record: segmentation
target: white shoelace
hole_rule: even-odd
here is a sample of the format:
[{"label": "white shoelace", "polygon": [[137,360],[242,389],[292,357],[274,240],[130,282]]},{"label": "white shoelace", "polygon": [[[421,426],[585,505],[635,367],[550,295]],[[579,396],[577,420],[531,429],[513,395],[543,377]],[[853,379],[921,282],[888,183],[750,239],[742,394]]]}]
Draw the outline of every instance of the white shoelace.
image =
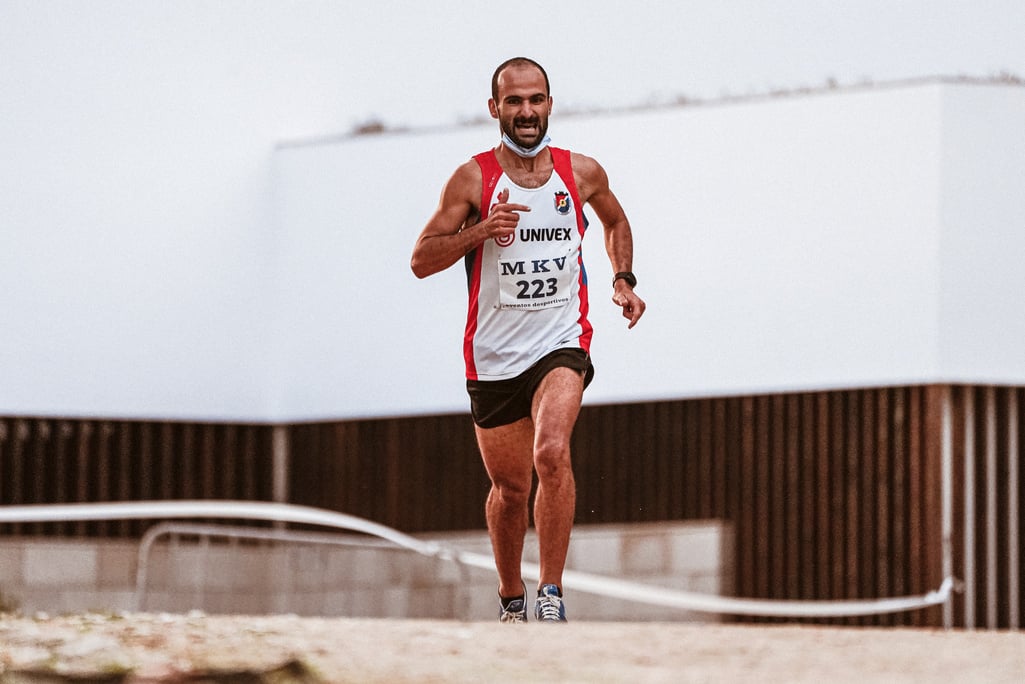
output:
[{"label": "white shoelace", "polygon": [[504,623],[518,623],[527,621],[526,614],[525,605],[521,604],[521,608],[518,612],[509,608],[504,608],[501,616],[500,621]]},{"label": "white shoelace", "polygon": [[538,598],[537,604],[540,615],[540,620],[545,621],[560,621],[561,606],[562,602],[560,598],[556,596],[547,595]]}]

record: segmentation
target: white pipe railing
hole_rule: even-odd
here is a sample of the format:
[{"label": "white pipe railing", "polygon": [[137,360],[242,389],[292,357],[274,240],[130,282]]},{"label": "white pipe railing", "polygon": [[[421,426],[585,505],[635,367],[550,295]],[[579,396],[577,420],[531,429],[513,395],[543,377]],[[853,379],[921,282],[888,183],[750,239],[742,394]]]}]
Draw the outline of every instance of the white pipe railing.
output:
[{"label": "white pipe railing", "polygon": [[280,528],[271,529],[214,524],[192,523],[172,521],[166,521],[155,524],[147,529],[140,541],[137,557],[136,583],[134,597],[134,604],[137,611],[145,610],[151,552],[152,547],[160,537],[172,535],[193,535],[204,538],[217,537],[232,539],[247,539],[257,541],[276,541],[297,544],[351,546],[399,550],[400,548],[387,541],[376,538],[345,536],[337,534],[305,532]]},{"label": "white pipe railing", "polygon": [[[419,554],[495,571],[494,561],[490,556],[451,549],[434,542],[426,542],[374,522],[346,514],[309,507],[278,503],[238,501],[182,500],[10,506],[0,507],[0,523],[194,518],[274,521],[344,529],[374,536]],[[876,599],[827,601],[750,599],[701,594],[654,586],[567,569],[563,575],[564,588],[643,603],[706,613],[772,617],[849,617],[902,612],[940,605],[948,601],[954,588],[954,580],[948,576],[936,590],[923,595]],[[524,563],[522,573],[526,580],[539,580],[539,565]]]}]

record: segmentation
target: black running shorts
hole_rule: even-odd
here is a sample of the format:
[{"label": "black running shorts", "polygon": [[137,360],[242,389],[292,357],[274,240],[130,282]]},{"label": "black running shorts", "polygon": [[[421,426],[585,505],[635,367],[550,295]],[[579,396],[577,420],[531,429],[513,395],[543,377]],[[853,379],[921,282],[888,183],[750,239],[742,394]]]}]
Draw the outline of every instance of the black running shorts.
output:
[{"label": "black running shorts", "polygon": [[579,348],[566,348],[551,352],[517,377],[499,381],[481,381],[467,380],[467,389],[471,402],[471,414],[476,425],[483,428],[492,428],[502,426],[530,416],[534,393],[545,376],[556,367],[566,367],[585,373],[584,388],[589,385],[594,375],[594,369],[588,353]]}]

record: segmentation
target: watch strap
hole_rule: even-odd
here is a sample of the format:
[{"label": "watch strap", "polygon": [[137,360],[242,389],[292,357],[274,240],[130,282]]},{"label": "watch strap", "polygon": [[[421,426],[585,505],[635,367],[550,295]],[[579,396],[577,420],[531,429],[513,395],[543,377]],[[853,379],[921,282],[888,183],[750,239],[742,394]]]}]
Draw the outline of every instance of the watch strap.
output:
[{"label": "watch strap", "polygon": [[631,288],[636,287],[637,280],[633,272],[627,271],[622,272],[617,272],[614,277],[613,282],[613,286],[617,280],[622,279],[626,281]]}]

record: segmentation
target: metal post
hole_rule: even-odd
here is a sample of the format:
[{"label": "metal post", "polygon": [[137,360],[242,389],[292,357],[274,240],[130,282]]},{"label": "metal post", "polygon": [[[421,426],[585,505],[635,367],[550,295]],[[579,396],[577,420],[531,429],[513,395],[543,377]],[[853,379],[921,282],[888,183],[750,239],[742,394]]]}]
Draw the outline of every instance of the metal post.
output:
[{"label": "metal post", "polygon": [[997,427],[995,401],[995,388],[990,386],[985,388],[985,452],[986,528],[985,532],[986,538],[985,546],[986,626],[990,629],[996,629],[998,625],[999,593],[998,574],[999,557],[998,542],[998,522],[997,445]]},{"label": "metal post", "polygon": [[976,465],[975,436],[975,417],[974,390],[969,387],[965,392],[964,481],[963,485],[964,507],[964,549],[963,553],[964,569],[964,626],[968,629],[974,629],[976,625],[976,603],[975,530],[976,521],[975,502],[975,469]]},{"label": "metal post", "polygon": [[1008,576],[1009,580],[1008,593],[1009,619],[1008,629],[1017,630],[1020,626],[1020,611],[1019,607],[1020,587],[1020,571],[1019,556],[1020,550],[1019,507],[1019,479],[1020,475],[1018,459],[1019,447],[1017,389],[1008,388],[1008,434],[1007,438],[1008,454],[1008,516]]},{"label": "metal post", "polygon": [[272,494],[273,501],[277,503],[287,503],[289,498],[289,488],[290,448],[288,427],[284,425],[274,425],[272,435],[272,465],[273,471]]},{"label": "metal post", "polygon": [[[952,427],[951,390],[950,386],[945,386],[942,391],[941,436],[941,521],[942,549],[942,572],[944,579],[953,577],[953,550],[952,546],[953,524],[953,444]],[[953,626],[953,604],[952,597],[943,604],[942,611],[944,628],[950,630]]]}]

